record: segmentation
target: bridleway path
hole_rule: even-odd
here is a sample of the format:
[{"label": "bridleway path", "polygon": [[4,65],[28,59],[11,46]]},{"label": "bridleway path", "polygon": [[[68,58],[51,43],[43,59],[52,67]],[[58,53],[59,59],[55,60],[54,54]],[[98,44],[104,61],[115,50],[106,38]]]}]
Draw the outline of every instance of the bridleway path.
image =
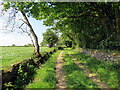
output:
[{"label": "bridleway path", "polygon": [[84,72],[86,76],[88,76],[99,88],[103,89],[110,90],[107,85],[100,80],[95,74],[90,72],[82,63],[77,62],[75,58],[74,59],[70,53],[70,52],[69,50],[69,54],[76,65],[82,69],[83,69]]},{"label": "bridleway path", "polygon": [[65,80],[65,76],[63,70],[63,51],[61,51],[57,59],[56,68],[56,77],[57,81],[56,88],[58,89],[63,88],[67,88],[67,85]]}]

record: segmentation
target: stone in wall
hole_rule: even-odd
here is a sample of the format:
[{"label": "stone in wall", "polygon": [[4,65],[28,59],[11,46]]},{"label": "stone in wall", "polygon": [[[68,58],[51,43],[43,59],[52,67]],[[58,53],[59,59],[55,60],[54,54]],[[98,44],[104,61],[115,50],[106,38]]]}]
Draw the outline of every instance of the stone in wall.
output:
[{"label": "stone in wall", "polygon": [[82,52],[87,54],[94,58],[99,59],[97,60],[105,61],[116,62],[120,61],[120,57],[117,57],[103,52],[101,52],[97,50],[96,51],[88,50],[83,49]]}]

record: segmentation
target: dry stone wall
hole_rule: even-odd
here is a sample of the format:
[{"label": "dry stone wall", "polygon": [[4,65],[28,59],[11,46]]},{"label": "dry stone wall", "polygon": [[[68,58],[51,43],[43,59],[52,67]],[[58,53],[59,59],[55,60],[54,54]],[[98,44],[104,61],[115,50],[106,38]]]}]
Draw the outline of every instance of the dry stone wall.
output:
[{"label": "dry stone wall", "polygon": [[[30,73],[33,73],[37,67],[38,68],[39,68],[41,64],[45,63],[51,55],[52,54],[58,50],[57,48],[53,50],[45,53],[46,54],[42,54],[41,57],[37,58],[37,60],[35,60],[36,58],[35,57],[33,58],[27,59],[29,60],[24,60],[23,62],[19,63],[13,65],[12,68],[11,68],[8,70],[7,71],[3,70],[2,71],[2,89],[6,89],[6,88],[5,84],[10,82],[10,83],[14,84],[16,80],[20,77],[21,79],[22,79],[25,77],[22,78],[20,76],[20,74],[23,74],[23,77],[26,72],[27,74],[31,74],[31,76],[33,75]],[[31,82],[29,81],[23,84],[28,84],[26,83]],[[26,80],[27,80],[27,76],[25,76]],[[28,79],[30,79],[29,76]]]},{"label": "dry stone wall", "polygon": [[103,61],[116,62],[120,62],[120,57],[119,56],[115,56],[107,53],[96,50],[95,51],[91,50],[82,49],[82,52],[87,54],[94,58],[98,59],[99,60]]}]

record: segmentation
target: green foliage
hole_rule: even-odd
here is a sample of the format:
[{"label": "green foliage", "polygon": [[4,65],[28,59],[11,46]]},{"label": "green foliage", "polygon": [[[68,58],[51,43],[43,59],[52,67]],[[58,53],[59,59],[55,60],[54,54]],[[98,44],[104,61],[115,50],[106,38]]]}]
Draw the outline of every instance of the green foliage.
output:
[{"label": "green foliage", "polygon": [[[19,69],[18,72],[17,80],[14,82],[13,88],[16,89],[22,89],[29,83],[33,80],[34,76],[34,75],[36,72],[35,67],[32,65],[27,64],[27,66],[24,66],[24,64],[21,64]],[[25,71],[26,68],[27,71]]]},{"label": "green foliage", "polygon": [[97,47],[99,47],[103,49],[114,49],[119,50],[120,48],[120,42],[119,41],[107,40],[103,40],[99,43],[101,44]]},{"label": "green foliage", "polygon": [[[47,19],[44,22],[45,25],[49,26],[53,26],[55,30],[59,30],[62,34],[64,34],[71,39],[74,44],[80,47],[85,48],[103,48],[110,45],[109,43],[106,43],[107,38],[113,36],[111,41],[117,40],[115,37],[119,36],[115,33],[117,33],[116,27],[110,27],[115,24],[116,19],[115,16],[117,14],[114,13],[116,9],[114,8],[118,8],[119,5],[114,3],[77,3],[70,3],[72,2],[66,3],[67,2],[61,3],[56,3],[50,2],[52,3],[47,3],[42,7],[47,7],[49,10],[50,11],[47,17],[45,17],[47,13],[48,12],[44,12],[43,16]],[[103,8],[104,6],[105,8],[105,9]],[[100,45],[102,44],[103,46]],[[109,46],[108,48],[110,48]]]},{"label": "green foliage", "polygon": [[47,46],[46,42],[44,41],[43,41],[39,44],[42,46]]},{"label": "green foliage", "polygon": [[63,34],[59,37],[59,41],[58,44],[61,45],[65,45],[67,47],[72,47],[72,40],[71,40],[64,34]]},{"label": "green foliage", "polygon": [[117,73],[120,73],[119,70],[119,64],[115,63],[105,62],[100,61],[96,59],[91,58],[91,57],[86,55],[82,53],[76,53],[76,52],[72,50],[73,54],[72,56],[78,61],[90,70],[91,72],[96,73],[97,76],[101,78],[100,79],[104,82],[111,88],[119,88],[119,83],[118,85],[119,79],[118,81],[119,74]]},{"label": "green foliage", "polygon": [[6,83],[4,84],[6,88],[10,88],[9,89],[13,87],[12,82],[8,82],[10,83]]},{"label": "green foliage", "polygon": [[12,44],[13,47],[17,45],[13,44]]},{"label": "green foliage", "polygon": [[43,32],[43,39],[42,43],[48,44],[50,48],[56,45],[54,44],[57,44],[58,40],[58,35],[54,32],[52,30],[48,29],[44,34]]},{"label": "green foliage", "polygon": [[65,78],[67,82],[68,88],[97,88],[97,87],[84,73],[82,69],[81,69],[76,65],[68,54],[67,49],[65,52],[65,57],[64,62],[66,63],[63,64],[64,72],[66,76],[66,78]]},{"label": "green foliage", "polygon": [[44,65],[39,69],[38,69],[34,79],[32,83],[30,83],[25,87],[28,88],[55,88],[56,86],[55,87],[56,83],[56,77],[55,79],[56,72],[55,71],[56,61],[58,56],[60,52],[59,50],[58,52],[54,53]]},{"label": "green foliage", "polygon": [[68,47],[72,47],[72,41],[65,41],[65,45]]},{"label": "green foliage", "polygon": [[[95,3],[87,2],[64,2],[21,2],[12,2],[10,3],[6,3],[4,4],[5,10],[10,9],[8,8],[12,7],[18,10],[21,10],[27,14],[27,15],[37,19],[38,20],[44,19],[44,25],[48,26],[52,26],[53,29],[58,31],[65,35],[72,41],[72,44],[78,46],[76,47],[89,48],[110,48],[113,46],[110,45],[114,45],[113,47],[116,46],[117,45],[115,42],[120,40],[119,33],[120,35],[119,25],[120,27],[119,20],[119,11],[120,11],[119,6],[120,6],[119,3],[110,3],[102,2],[104,3],[98,2],[93,2]],[[110,38],[110,39],[107,38],[111,37]]]},{"label": "green foliage", "polygon": [[34,45],[32,44],[27,44],[23,46],[27,47],[32,47]]}]

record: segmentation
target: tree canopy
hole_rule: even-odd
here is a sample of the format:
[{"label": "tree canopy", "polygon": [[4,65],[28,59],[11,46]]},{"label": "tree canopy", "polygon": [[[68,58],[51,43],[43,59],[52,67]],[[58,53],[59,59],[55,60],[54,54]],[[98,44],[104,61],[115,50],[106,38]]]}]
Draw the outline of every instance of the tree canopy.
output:
[{"label": "tree canopy", "polygon": [[[15,5],[20,8],[18,9],[23,9],[21,10],[28,14],[27,15],[37,19],[37,20],[41,20],[44,19],[44,25],[48,26],[52,26],[52,30],[53,29],[62,33],[63,34],[64,34],[72,41],[72,45],[77,46],[75,47],[90,48],[109,48],[113,49],[118,46],[120,46],[120,42],[119,44],[120,38],[120,2],[36,2],[38,3],[32,2],[21,2]],[[12,5],[13,7],[17,7],[13,4]],[[9,7],[9,4],[7,4],[8,6],[6,7]]]},{"label": "tree canopy", "polygon": [[54,44],[57,44],[58,40],[58,35],[50,29],[49,29],[44,33],[43,34],[43,40],[41,44],[44,43],[42,44],[47,44],[50,48],[56,45]]}]

